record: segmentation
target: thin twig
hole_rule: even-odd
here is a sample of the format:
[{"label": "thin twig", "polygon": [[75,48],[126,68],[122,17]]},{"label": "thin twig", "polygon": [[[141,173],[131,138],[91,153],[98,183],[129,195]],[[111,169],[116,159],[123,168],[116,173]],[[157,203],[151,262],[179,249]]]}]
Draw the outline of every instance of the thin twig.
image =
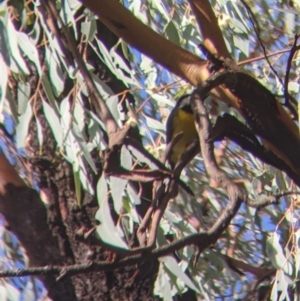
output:
[{"label": "thin twig", "polygon": [[266,56],[269,57],[275,56],[277,55],[286,53],[290,51],[290,49],[282,49],[284,50],[280,50],[269,53],[267,55],[261,55],[256,57],[243,60],[238,62],[237,65],[239,66],[254,62],[256,62],[260,60],[265,59]]}]

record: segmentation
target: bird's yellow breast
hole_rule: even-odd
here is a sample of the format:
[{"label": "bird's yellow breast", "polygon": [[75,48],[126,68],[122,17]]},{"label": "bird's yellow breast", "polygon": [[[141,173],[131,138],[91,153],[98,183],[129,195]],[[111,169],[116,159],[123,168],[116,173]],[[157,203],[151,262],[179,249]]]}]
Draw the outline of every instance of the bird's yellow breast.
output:
[{"label": "bird's yellow breast", "polygon": [[172,123],[173,127],[172,132],[172,140],[178,133],[182,132],[184,133],[180,140],[175,144],[172,150],[171,158],[171,162],[175,165],[184,151],[192,141],[198,138],[198,134],[195,127],[194,118],[193,114],[190,113],[183,110],[179,109],[177,113],[175,115]]}]

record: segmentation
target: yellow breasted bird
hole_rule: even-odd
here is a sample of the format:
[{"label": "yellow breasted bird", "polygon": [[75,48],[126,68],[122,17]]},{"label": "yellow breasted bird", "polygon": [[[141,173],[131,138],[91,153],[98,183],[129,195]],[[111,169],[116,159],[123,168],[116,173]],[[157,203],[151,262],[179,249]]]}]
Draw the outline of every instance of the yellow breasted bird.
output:
[{"label": "yellow breasted bird", "polygon": [[169,158],[169,162],[172,169],[173,169],[181,156],[186,149],[194,140],[198,139],[198,134],[196,130],[195,125],[194,118],[190,103],[190,95],[184,95],[179,98],[176,105],[170,114],[167,121],[166,128],[166,139],[167,144],[178,134],[183,131],[183,135],[177,143],[173,147],[170,154]]}]

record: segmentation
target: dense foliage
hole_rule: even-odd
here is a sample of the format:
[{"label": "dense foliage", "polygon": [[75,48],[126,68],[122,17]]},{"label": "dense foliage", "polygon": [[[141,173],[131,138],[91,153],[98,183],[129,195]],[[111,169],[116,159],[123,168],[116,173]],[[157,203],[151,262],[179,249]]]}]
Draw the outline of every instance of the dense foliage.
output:
[{"label": "dense foliage", "polygon": [[[141,191],[133,189],[129,179],[103,173],[104,153],[108,148],[108,133],[103,122],[88,99],[89,91],[83,74],[67,40],[59,37],[65,24],[76,42],[78,50],[92,79],[119,127],[130,124],[139,131],[144,148],[156,158],[160,158],[166,146],[166,119],[180,96],[192,91],[193,87],[129,45],[124,40],[115,38],[107,42],[108,29],[102,25],[96,16],[78,1],[68,0],[55,2],[59,18],[56,25],[51,28],[48,14],[42,1],[17,1],[2,1],[0,8],[0,100],[2,128],[1,147],[27,185],[44,195],[42,179],[37,166],[46,160],[49,168],[61,160],[67,162],[71,169],[75,201],[72,205],[79,209],[85,207],[86,195],[95,196],[99,209],[93,215],[100,223],[95,226],[95,232],[104,243],[123,249],[130,249],[137,226],[142,220],[139,204],[151,202],[141,197]],[[196,246],[189,246],[159,259],[159,268],[153,290],[155,296],[168,300],[189,290],[195,291],[204,300],[246,300],[269,291],[271,300],[295,300],[299,270],[299,215],[297,195],[288,192],[298,192],[298,187],[281,171],[264,163],[228,139],[215,143],[215,154],[218,165],[246,192],[251,201],[278,195],[278,203],[255,209],[243,204],[229,226],[216,243],[206,250],[198,257]],[[290,50],[299,26],[298,7],[296,1],[251,1],[226,1],[210,1],[232,58],[246,69],[283,102],[285,75],[289,72],[289,92],[296,100],[299,94],[298,71],[299,59],[296,51],[289,70],[286,69]],[[195,193],[193,198],[181,188],[177,197],[170,201],[160,222],[156,240],[157,247],[209,228],[219,216],[228,201],[226,191],[207,174],[200,154],[182,171],[181,178]],[[122,2],[137,18],[170,41],[204,59],[198,45],[203,42],[194,14],[187,1],[159,0],[155,1],[126,0]],[[18,281],[8,278],[2,279],[0,292],[1,300],[40,299],[42,285],[29,276]],[[1,260],[3,269],[25,267],[26,259],[16,239],[2,221]],[[142,163],[154,170],[156,166],[137,149],[122,146],[120,165],[129,170]],[[226,111],[244,123],[240,112],[211,95],[205,102],[212,124]],[[109,80],[103,75],[109,73]]]}]

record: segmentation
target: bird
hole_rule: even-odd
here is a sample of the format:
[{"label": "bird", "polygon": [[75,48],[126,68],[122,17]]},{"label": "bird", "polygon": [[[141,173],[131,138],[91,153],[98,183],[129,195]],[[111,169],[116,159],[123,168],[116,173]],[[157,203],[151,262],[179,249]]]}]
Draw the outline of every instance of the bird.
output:
[{"label": "bird", "polygon": [[195,140],[199,139],[197,131],[195,125],[194,117],[190,102],[191,96],[190,94],[185,94],[179,98],[174,108],[171,112],[167,120],[166,127],[166,139],[167,145],[173,140],[175,136],[182,132],[183,134],[177,143],[173,146],[168,159],[170,165],[172,169],[174,169],[181,156],[190,144]]}]

